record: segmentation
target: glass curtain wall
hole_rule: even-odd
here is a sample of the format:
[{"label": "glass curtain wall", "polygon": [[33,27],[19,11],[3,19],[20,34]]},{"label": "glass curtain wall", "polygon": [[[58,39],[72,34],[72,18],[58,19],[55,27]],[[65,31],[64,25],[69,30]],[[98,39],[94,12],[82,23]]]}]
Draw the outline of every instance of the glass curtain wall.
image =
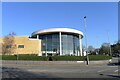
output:
[{"label": "glass curtain wall", "polygon": [[80,54],[79,41],[79,37],[77,35],[69,34],[62,33],[61,39],[63,40],[61,40],[62,44],[62,55],[71,55],[78,56],[79,52]]},{"label": "glass curtain wall", "polygon": [[59,43],[60,45],[59,40],[59,33],[53,33],[55,34],[50,34],[40,35],[40,39],[42,39],[42,45],[41,43],[42,47],[42,51],[43,55],[46,55],[47,52],[47,55],[59,55]]},{"label": "glass curtain wall", "polygon": [[[47,55],[60,55],[60,42],[59,33],[54,33],[50,34],[40,35],[40,37],[39,37],[42,41],[42,45],[41,43],[42,47],[42,51],[43,55],[46,55],[47,52]],[[62,52],[61,50],[63,56],[64,55],[71,55],[78,56],[79,52],[80,54],[79,36],[71,34],[63,33],[61,35],[61,42]]]}]

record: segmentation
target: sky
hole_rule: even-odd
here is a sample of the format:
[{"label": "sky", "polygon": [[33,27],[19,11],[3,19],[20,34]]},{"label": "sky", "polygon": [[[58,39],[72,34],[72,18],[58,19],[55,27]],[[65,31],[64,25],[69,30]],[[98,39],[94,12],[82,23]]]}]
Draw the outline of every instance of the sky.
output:
[{"label": "sky", "polygon": [[[11,32],[15,32],[17,36],[31,36],[31,33],[35,31],[50,28],[59,28],[57,27],[66,28],[71,28],[79,30],[84,33],[84,16],[86,16],[86,30],[87,40],[88,46],[91,45],[96,48],[100,47],[102,43],[109,42],[112,44],[114,44],[118,39],[118,3],[116,2],[5,2],[3,3],[2,4],[2,36],[4,36],[10,33]],[[82,38],[83,45],[85,45],[85,37]],[[109,37],[109,41],[108,39]]]}]

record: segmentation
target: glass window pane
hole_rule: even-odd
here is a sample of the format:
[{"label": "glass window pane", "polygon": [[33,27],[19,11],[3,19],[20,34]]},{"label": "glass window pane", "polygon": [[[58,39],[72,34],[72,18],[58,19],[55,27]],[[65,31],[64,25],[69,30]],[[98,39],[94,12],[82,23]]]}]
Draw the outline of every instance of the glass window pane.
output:
[{"label": "glass window pane", "polygon": [[24,45],[18,45],[18,48],[24,48]]}]

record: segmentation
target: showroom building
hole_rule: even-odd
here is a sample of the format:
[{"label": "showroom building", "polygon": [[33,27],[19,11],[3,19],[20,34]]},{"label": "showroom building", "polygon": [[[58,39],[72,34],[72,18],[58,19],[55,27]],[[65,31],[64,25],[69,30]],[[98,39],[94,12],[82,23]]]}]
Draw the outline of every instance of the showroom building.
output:
[{"label": "showroom building", "polygon": [[58,55],[63,56],[67,55],[82,56],[83,56],[82,53],[82,43],[83,33],[81,31],[69,28],[51,28],[49,29],[39,30],[32,33],[31,37],[29,38],[34,39],[41,40],[41,53],[38,53],[42,56],[44,56],[53,55],[51,56]]},{"label": "showroom building", "polygon": [[[6,43],[11,41],[7,41],[10,40],[10,39],[3,37],[4,38],[0,38],[0,44],[4,46],[1,47],[4,47],[2,51],[0,51],[0,54],[4,54],[3,53],[5,49],[5,51],[10,50],[8,51],[12,53],[4,53],[7,55],[25,54],[33,54],[41,56],[49,56],[47,55],[55,56],[53,55],[64,56],[66,55],[73,56],[71,55],[76,56],[83,56],[82,47],[82,43],[83,33],[81,31],[73,29],[67,28],[51,28],[49,29],[39,30],[32,33],[31,36],[13,36],[15,37],[11,40],[15,43],[12,44],[10,43]],[[7,40],[5,39],[9,39]]]}]

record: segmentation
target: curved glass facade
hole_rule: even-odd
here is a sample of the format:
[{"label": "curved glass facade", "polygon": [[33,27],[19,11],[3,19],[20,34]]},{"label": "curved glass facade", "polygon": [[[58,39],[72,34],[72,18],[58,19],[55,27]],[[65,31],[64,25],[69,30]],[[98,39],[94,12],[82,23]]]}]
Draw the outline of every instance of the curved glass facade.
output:
[{"label": "curved glass facade", "polygon": [[61,38],[62,42],[61,40],[62,46],[62,55],[76,55],[77,56],[78,55],[80,51],[80,49],[79,45],[80,47],[79,42],[79,36],[71,34],[65,34],[65,33],[61,35]]},{"label": "curved glass facade", "polygon": [[40,35],[40,39],[42,40],[42,45],[41,43],[42,51],[43,55],[46,55],[47,52],[47,55],[59,55],[60,50],[59,43],[60,45],[59,38],[59,33],[53,33],[55,34],[50,34]]},{"label": "curved glass facade", "polygon": [[[47,55],[45,56],[49,55],[72,55],[78,56],[80,53],[80,46],[79,39],[79,35],[65,33],[61,33],[61,44],[60,42],[60,34],[58,33],[48,33],[50,34],[39,35],[39,37],[42,41],[41,48],[42,46],[42,55]],[[60,43],[61,45],[61,54],[60,53]]]}]

